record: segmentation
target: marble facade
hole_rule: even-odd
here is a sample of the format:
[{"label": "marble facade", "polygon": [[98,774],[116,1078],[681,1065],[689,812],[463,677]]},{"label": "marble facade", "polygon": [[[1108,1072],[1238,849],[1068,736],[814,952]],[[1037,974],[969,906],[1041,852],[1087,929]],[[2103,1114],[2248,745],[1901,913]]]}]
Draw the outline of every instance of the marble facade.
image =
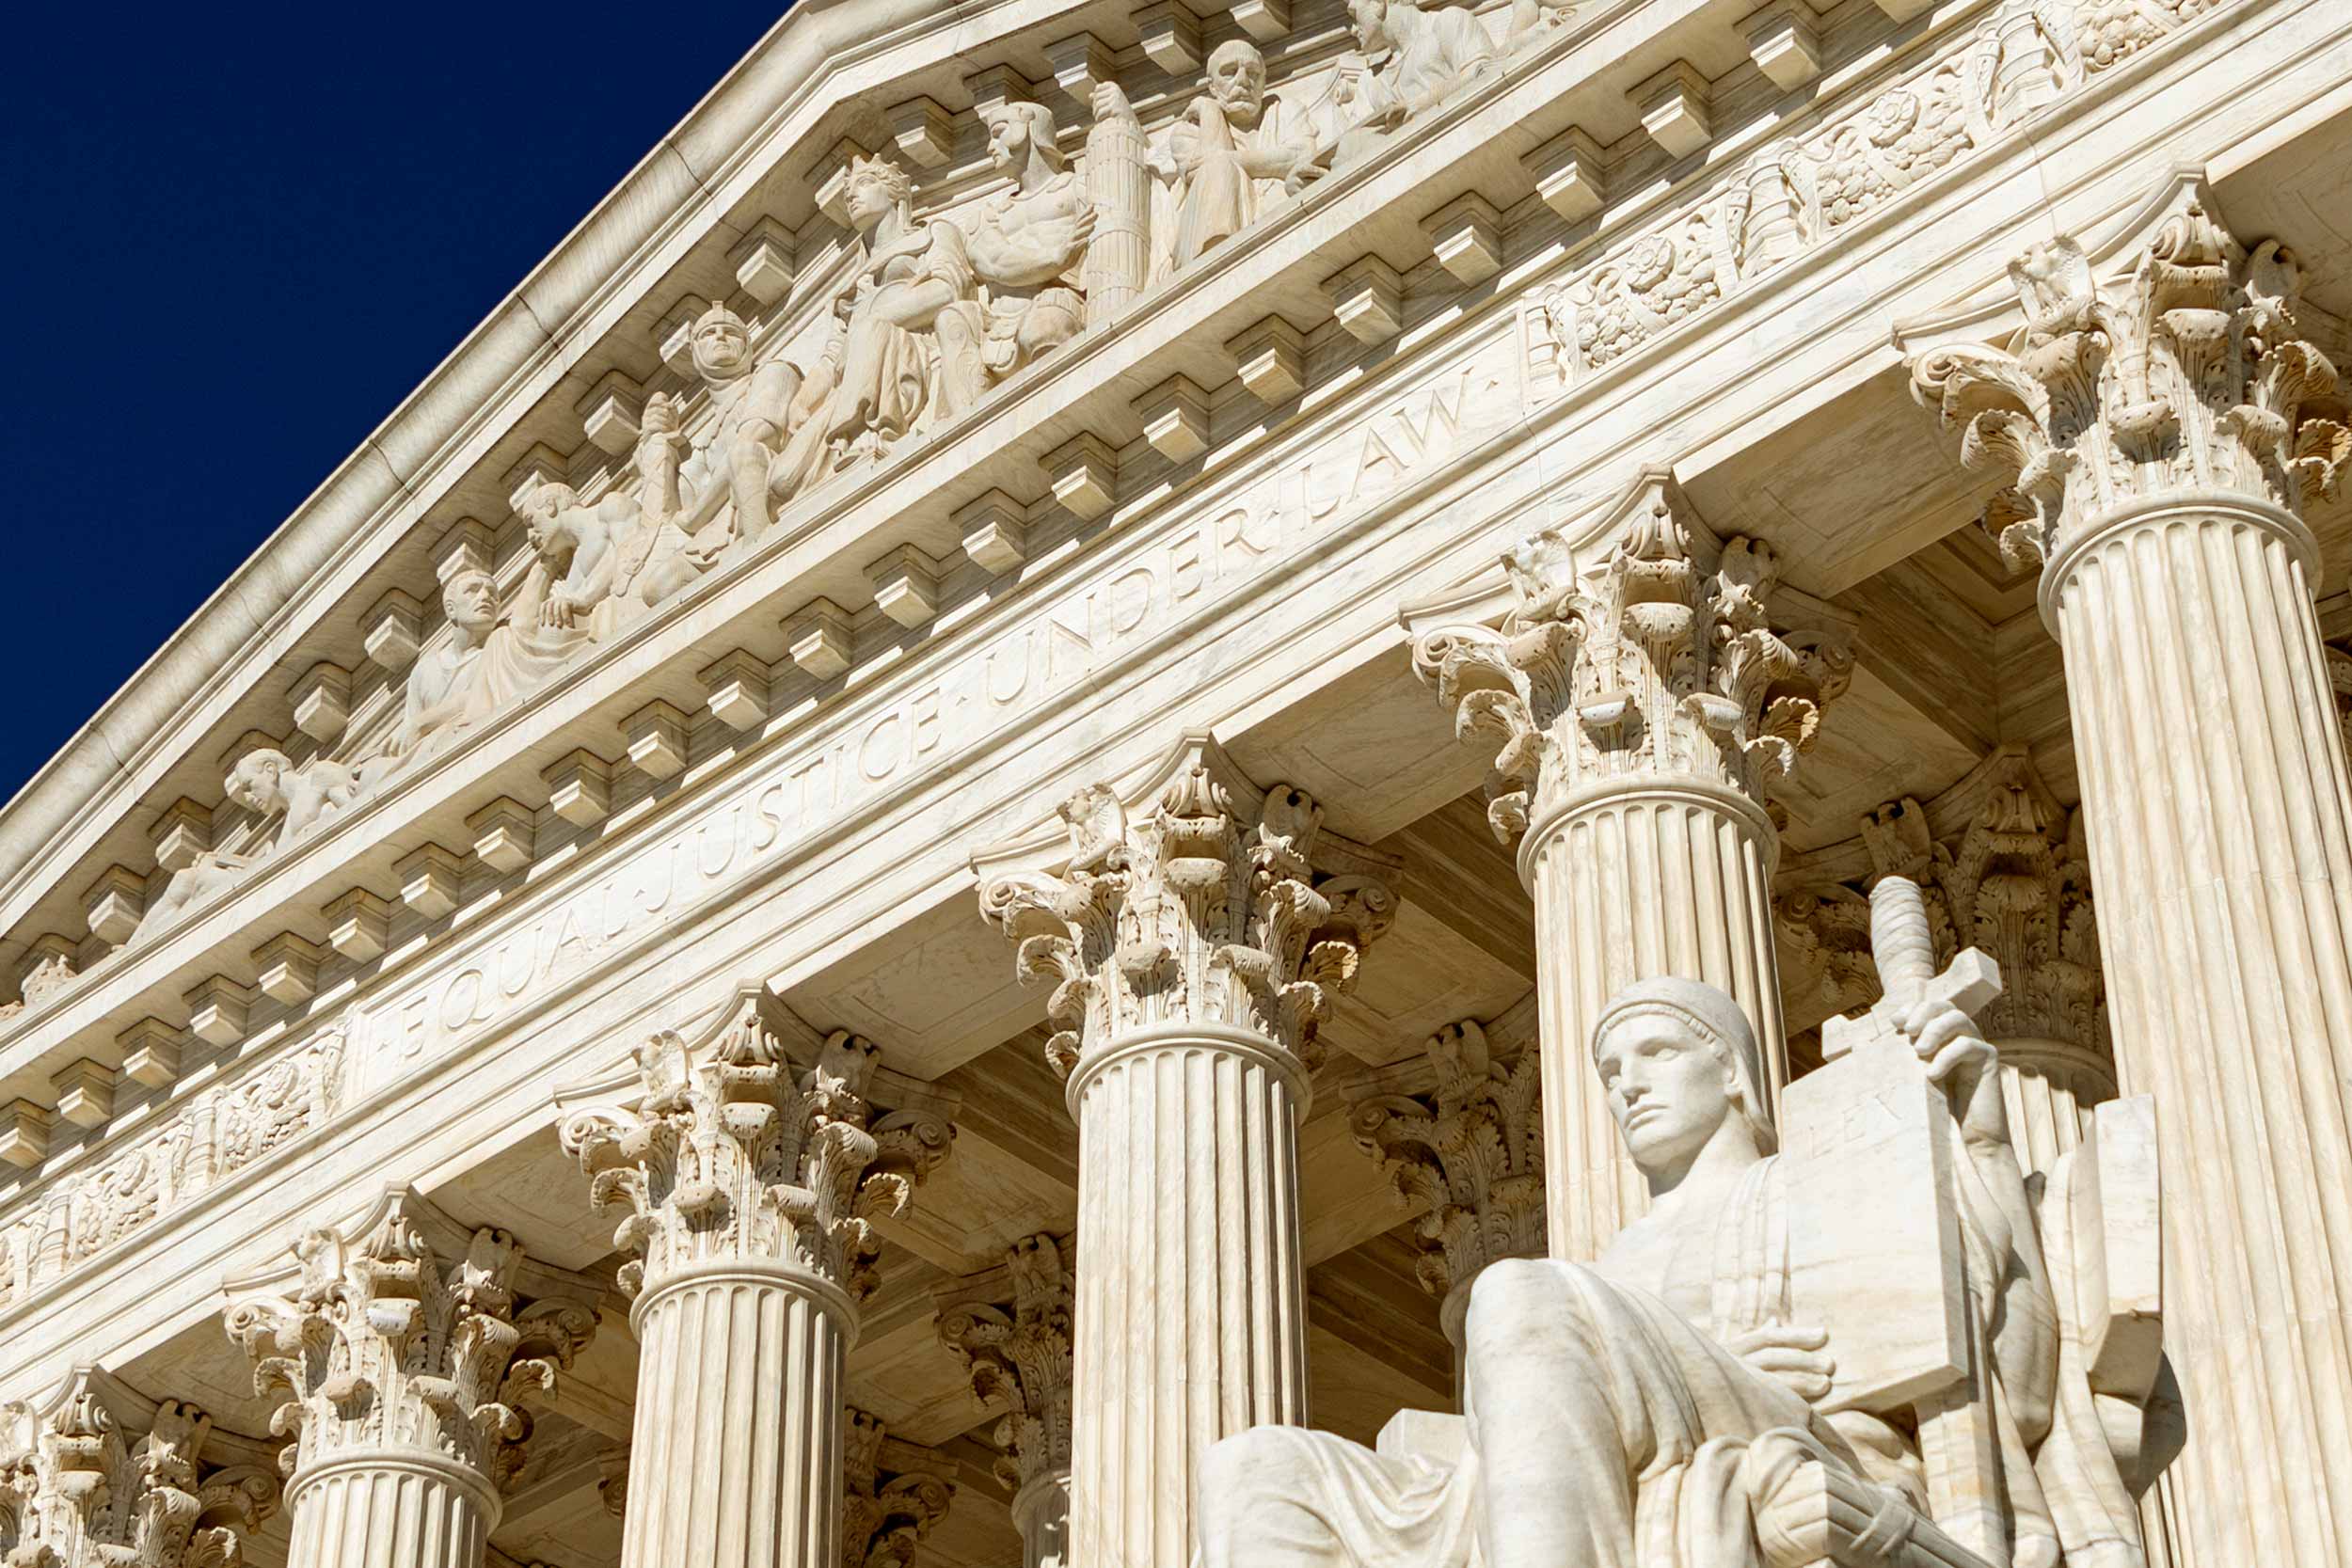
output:
[{"label": "marble facade", "polygon": [[2331,0],[1845,0],[1007,6],[857,0],[793,11],[0,815],[0,1559],[13,1567],[532,1568],[1690,1564],[1690,1568],[2334,1568],[2352,1554],[2352,595],[2351,240],[2326,217],[2352,195],[2352,24]]}]

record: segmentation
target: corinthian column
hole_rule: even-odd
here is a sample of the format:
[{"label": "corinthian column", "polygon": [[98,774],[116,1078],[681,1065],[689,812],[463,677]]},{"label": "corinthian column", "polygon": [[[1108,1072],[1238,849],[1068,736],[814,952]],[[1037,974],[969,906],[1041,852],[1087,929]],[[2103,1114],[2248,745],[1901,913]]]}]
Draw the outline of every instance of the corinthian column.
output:
[{"label": "corinthian column", "polygon": [[1471,1285],[1486,1266],[1504,1259],[1544,1257],[1546,1250],[1544,1152],[1540,1121],[1540,1053],[1527,1050],[1508,1068],[1492,1059],[1486,1031],[1476,1020],[1462,1020],[1428,1038],[1422,1063],[1378,1071],[1350,1109],[1358,1145],[1380,1163],[1401,1197],[1422,1213],[1415,1227],[1422,1255],[1416,1270],[1424,1288],[1439,1297],[1442,1330],[1454,1350],[1457,1397],[1463,1386],[1464,1330]]},{"label": "corinthian column", "polygon": [[1899,876],[1922,885],[1939,966],[1968,947],[1980,949],[1997,960],[2003,992],[1977,1015],[1983,1035],[1996,1046],[2010,1131],[2022,1164],[2030,1172],[2050,1172],[2061,1155],[2078,1146],[2095,1106],[2117,1096],[2117,1078],[2108,1032],[2087,858],[2073,817],[2049,794],[2022,746],[1999,749],[1961,789],[1979,799],[1962,830],[1936,843],[1928,809],[1910,798],[1883,806],[1862,824],[1876,876]]},{"label": "corinthian column", "polygon": [[905,1212],[916,1185],[949,1151],[952,1129],[928,1109],[877,1112],[878,1048],[844,1032],[825,1039],[803,1069],[787,1052],[796,1022],[756,985],[746,987],[697,1040],[664,1031],[638,1050],[634,1083],[612,1088],[636,1102],[571,1111],[561,1139],[592,1176],[595,1202],[623,1213],[614,1245],[636,1256],[620,1273],[641,1349],[621,1558],[624,1568],[834,1568],[843,1560],[841,1497],[846,1358],[875,1280],[873,1218]]},{"label": "corinthian column", "polygon": [[257,1390],[286,1394],[272,1428],[295,1439],[286,1457],[293,1561],[306,1568],[478,1568],[501,1512],[501,1489],[518,1471],[532,1422],[519,1402],[553,1394],[556,1378],[595,1332],[596,1282],[525,1261],[521,1247],[503,1230],[466,1230],[409,1189],[390,1187],[368,1217],[346,1228],[313,1228],[297,1239],[288,1266],[230,1283],[227,1331],[255,1360]]},{"label": "corinthian column", "polygon": [[921,1544],[949,1510],[956,1487],[946,1478],[953,1463],[937,1451],[890,1437],[882,1421],[853,1408],[848,1414],[840,1483],[844,1521],[842,1568],[913,1568]]},{"label": "corinthian column", "polygon": [[1204,732],[1186,736],[1146,786],[1126,799],[1098,784],[1060,807],[1069,843],[1048,872],[1000,869],[1044,847],[1013,847],[979,857],[983,913],[1018,943],[1022,974],[1054,980],[1048,1059],[1068,1077],[1068,1100],[1081,1133],[1071,1560],[1090,1568],[1184,1568],[1192,1555],[1194,1462],[1216,1440],[1255,1425],[1306,1421],[1305,1312],[1297,1196],[1296,1132],[1321,1050],[1315,1034],[1330,990],[1350,984],[1363,947],[1393,921],[1392,863],[1321,830],[1321,811],[1302,791],[1254,786]]},{"label": "corinthian column", "polygon": [[1816,734],[1822,705],[1845,689],[1852,668],[1847,624],[1827,607],[1781,586],[1772,548],[1746,537],[1718,543],[1662,468],[1644,473],[1588,542],[1544,531],[1512,550],[1503,562],[1515,602],[1501,626],[1447,625],[1416,629],[1415,665],[1455,715],[1458,733],[1497,748],[1488,811],[1499,838],[1519,837],[1518,870],[1534,901],[1550,1254],[1588,1260],[1646,1206],[1645,1189],[1624,1153],[1586,1059],[1593,1026],[1605,1001],[1634,980],[1670,974],[1708,982],[1734,996],[1754,1024],[1775,1096],[1787,1073],[1770,894],[1778,839],[1766,800]]},{"label": "corinthian column", "polygon": [[2122,1088],[2155,1095],[2164,1190],[2166,1336],[2189,1423],[2176,1501],[2193,1562],[2332,1568],[2352,1557],[2352,793],[2312,605],[2319,558],[2302,510],[2335,477],[2347,451],[2334,369],[2296,329],[2297,268],[2274,242],[2248,250],[2217,223],[2208,194],[2193,186],[2110,269],[2064,238],[2038,245],[2010,266],[2026,322],[2005,349],[1941,348],[1912,362],[1920,397],[1964,435],[1963,458],[2012,481],[2026,514],[2004,536],[2011,554],[2042,561],[2041,605],[2063,652]]},{"label": "corinthian column", "polygon": [[99,1368],[83,1366],[45,1402],[12,1404],[0,1413],[0,1560],[14,1568],[232,1568],[243,1560],[243,1544],[276,1510],[280,1484],[266,1444],[213,1431],[212,1419],[184,1402],[150,1401]]},{"label": "corinthian column", "polygon": [[1014,1490],[1011,1511],[1025,1544],[1025,1568],[1066,1568],[1073,1411],[1072,1289],[1059,1248],[1050,1236],[1040,1233],[1008,1249],[1006,1267],[967,1280],[943,1300],[938,1324],[941,1340],[965,1367],[976,1397],[987,1407],[1006,1411],[993,1433],[1002,1455],[995,1466],[998,1479]]}]

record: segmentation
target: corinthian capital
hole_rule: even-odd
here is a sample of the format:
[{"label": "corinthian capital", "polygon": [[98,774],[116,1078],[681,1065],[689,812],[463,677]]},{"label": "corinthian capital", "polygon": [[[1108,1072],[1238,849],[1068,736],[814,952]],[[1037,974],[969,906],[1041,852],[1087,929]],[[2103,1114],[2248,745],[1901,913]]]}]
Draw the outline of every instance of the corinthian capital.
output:
[{"label": "corinthian capital", "polygon": [[860,1410],[848,1411],[844,1465],[843,1551],[845,1568],[911,1568],[921,1543],[947,1512],[956,1491],[948,1477],[954,1463],[944,1454],[889,1436],[883,1422]]},{"label": "corinthian capital", "polygon": [[99,1368],[82,1367],[43,1402],[12,1404],[0,1413],[0,1560],[12,1568],[235,1568],[244,1561],[243,1544],[277,1509],[280,1487],[265,1445],[230,1434],[215,1434],[211,1418],[184,1402],[149,1401]]},{"label": "corinthian capital", "polygon": [[1506,843],[1578,789],[1617,779],[1679,779],[1729,787],[1761,807],[1816,737],[1823,707],[1851,683],[1851,624],[1839,613],[1782,584],[1772,546],[1743,536],[1718,543],[1664,468],[1646,470],[1619,501],[1594,544],[1579,547],[1554,530],[1533,534],[1503,558],[1513,604],[1501,625],[1440,624],[1417,632],[1414,666],[1455,716],[1458,734],[1496,747],[1487,784],[1494,830]]},{"label": "corinthian capital", "polygon": [[521,1405],[551,1397],[558,1378],[594,1334],[601,1288],[590,1278],[526,1261],[522,1247],[505,1230],[463,1227],[409,1189],[393,1187],[370,1215],[347,1228],[311,1228],[295,1241],[292,1264],[230,1284],[227,1332],[255,1361],[257,1392],[284,1394],[272,1431],[295,1440],[281,1460],[291,1476],[354,1450],[390,1448],[420,1450],[503,1486],[518,1469],[532,1420]]},{"label": "corinthian capital", "polygon": [[1914,394],[1961,436],[1963,460],[2012,484],[2019,503],[1999,531],[2004,553],[2017,565],[2050,560],[2089,522],[2125,503],[2171,492],[2218,491],[2267,501],[2295,515],[2333,485],[2351,449],[2335,367],[2297,331],[2300,268],[2292,252],[2267,239],[2248,249],[2217,220],[2209,193],[2195,183],[2173,196],[2170,212],[2110,265],[2096,264],[2074,239],[2060,237],[2032,245],[2007,269],[2025,321],[2003,347],[1943,346],[1912,356]]},{"label": "corinthian capital", "polygon": [[1351,1121],[1358,1146],[1381,1164],[1401,1198],[1422,1213],[1416,1227],[1422,1253],[1417,1271],[1425,1290],[1449,1298],[1448,1333],[1457,1329],[1460,1304],[1453,1301],[1489,1264],[1503,1259],[1543,1256],[1547,1247],[1539,1053],[1524,1049],[1511,1067],[1495,1060],[1486,1029],[1475,1020],[1463,1020],[1438,1032],[1426,1041],[1423,1058],[1402,1082],[1371,1084],[1352,1103]]},{"label": "corinthian capital", "polygon": [[1052,980],[1050,1061],[1066,1075],[1079,1061],[1139,1029],[1161,1024],[1217,1024],[1261,1034],[1311,1070],[1322,1055],[1316,1034],[1332,994],[1352,987],[1363,950],[1395,921],[1397,862],[1323,829],[1321,808],[1304,792],[1283,785],[1263,790],[1249,781],[1204,731],[1186,735],[1146,786],[1126,799],[1102,784],[1081,790],[1058,808],[1068,845],[1053,870],[997,869],[1052,853],[1042,846],[1014,845],[976,857],[983,915],[1016,942],[1023,977]]},{"label": "corinthian capital", "polygon": [[993,1435],[1004,1456],[996,1464],[997,1477],[1016,1491],[1042,1475],[1068,1470],[1071,1465],[1073,1365],[1072,1285],[1059,1246],[1049,1235],[1026,1237],[1008,1250],[1005,1268],[970,1279],[943,1308],[938,1323],[941,1340],[966,1368],[976,1398],[986,1407],[1006,1411]]},{"label": "corinthian capital", "polygon": [[915,1188],[950,1152],[954,1129],[930,1102],[888,1112],[874,1101],[885,1076],[902,1090],[890,1098],[923,1100],[922,1092],[881,1068],[877,1045],[843,1031],[832,1034],[796,1064],[787,1045],[803,1031],[762,986],[746,985],[706,1033],[692,1041],[665,1030],[637,1049],[631,1104],[597,1104],[567,1115],[561,1129],[562,1144],[590,1173],[595,1204],[622,1212],[614,1246],[639,1256],[623,1267],[619,1283],[632,1296],[699,1264],[786,1263],[861,1301],[871,1291],[880,1243],[871,1221],[907,1212]]}]

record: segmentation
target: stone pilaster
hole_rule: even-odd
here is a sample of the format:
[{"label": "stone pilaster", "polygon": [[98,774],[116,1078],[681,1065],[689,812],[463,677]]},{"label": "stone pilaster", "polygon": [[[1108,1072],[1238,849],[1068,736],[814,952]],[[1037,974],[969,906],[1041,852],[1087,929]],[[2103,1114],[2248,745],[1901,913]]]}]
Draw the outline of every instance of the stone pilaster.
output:
[{"label": "stone pilaster", "polygon": [[488,1228],[467,1231],[409,1189],[393,1187],[366,1218],[345,1228],[312,1228],[296,1240],[291,1265],[230,1283],[227,1332],[255,1360],[257,1390],[286,1395],[272,1429],[294,1439],[284,1457],[294,1560],[308,1568],[477,1568],[501,1513],[501,1487],[517,1472],[532,1421],[520,1402],[551,1394],[558,1375],[595,1332],[598,1286],[583,1277],[529,1263],[509,1233]]},{"label": "stone pilaster", "polygon": [[842,1560],[841,1487],[846,1364],[880,1244],[871,1221],[906,1212],[916,1185],[949,1151],[952,1129],[927,1110],[879,1111],[872,1100],[880,1053],[869,1041],[839,1032],[824,1040],[810,1067],[788,1056],[789,1020],[760,986],[747,986],[697,1040],[665,1031],[638,1049],[634,1083],[614,1086],[625,1103],[574,1110],[563,1121],[562,1141],[592,1175],[596,1204],[622,1212],[614,1245],[637,1256],[621,1270],[641,1352],[624,1529],[623,1568],[818,1567]]},{"label": "stone pilaster", "polygon": [[2312,602],[2320,562],[2304,508],[2335,480],[2351,443],[2333,366],[2296,331],[2297,265],[2275,242],[2245,247],[2219,225],[2208,192],[2191,182],[2116,257],[2096,261],[2067,238],[2039,244],[2010,267],[2026,323],[2004,348],[1944,347],[1914,358],[1915,388],[1963,436],[1964,460],[1998,473],[2029,510],[2004,535],[2012,556],[2042,561],[2042,610],[2062,647],[2122,1088],[2154,1093],[2164,1182],[2166,1336],[2189,1423],[2173,1502],[2190,1561],[2320,1568],[2352,1557],[2352,1352],[2341,1306],[2352,1297],[2352,1210],[2343,1202],[2352,1115],[2352,790]]},{"label": "stone pilaster", "polygon": [[2079,1143],[2094,1106],[2116,1097],[2118,1084],[2108,1031],[2087,852],[2076,816],[2058,806],[2021,746],[1996,751],[1979,773],[1981,801],[1962,832],[1937,844],[1926,810],[1914,799],[1887,803],[1864,821],[1862,832],[1877,876],[1901,876],[1922,885],[1939,966],[1968,946],[1984,950],[1999,963],[2005,990],[1979,1014],[1979,1025],[1997,1047],[2012,1136],[2026,1169],[2044,1172]]},{"label": "stone pilaster", "polygon": [[100,1369],[86,1366],[76,1370],[49,1400],[0,1410],[0,1560],[13,1568],[232,1568],[243,1560],[243,1546],[278,1506],[280,1481],[264,1444],[215,1433],[210,1418],[182,1402],[151,1402]]},{"label": "stone pilaster", "polygon": [[1501,624],[1417,627],[1415,665],[1455,716],[1458,733],[1494,750],[1489,815],[1500,838],[1519,838],[1519,871],[1535,902],[1550,1253],[1588,1260],[1647,1205],[1644,1188],[1621,1148],[1586,1060],[1592,1028],[1606,999],[1637,979],[1673,974],[1714,984],[1737,998],[1756,1027],[1775,1097],[1787,1071],[1770,896],[1778,836],[1766,801],[1816,735],[1822,709],[1851,680],[1851,626],[1836,611],[1781,585],[1771,546],[1744,537],[1718,543],[1664,469],[1646,471],[1624,496],[1589,547],[1546,530],[1515,547],[1504,560],[1515,604]]},{"label": "stone pilaster", "polygon": [[842,1568],[913,1568],[919,1545],[948,1511],[956,1491],[948,1477],[953,1463],[934,1450],[890,1437],[884,1423],[862,1411],[848,1410],[841,1475]]},{"label": "stone pilaster", "polygon": [[[1102,1568],[1184,1568],[1193,1551],[1192,1477],[1198,1456],[1217,1439],[1256,1425],[1307,1420],[1296,1140],[1329,993],[1351,984],[1364,947],[1394,920],[1393,863],[1323,831],[1320,809],[1300,790],[1255,786],[1206,734],[1187,735],[1145,786],[1125,798],[1098,784],[1061,806],[1067,848],[1018,845],[978,857],[983,913],[1017,942],[1022,974],[1052,980],[1050,1060],[1069,1077],[1068,1100],[1081,1132],[1071,1559]],[[1009,869],[1051,858],[1050,871]]]},{"label": "stone pilaster", "polygon": [[1441,1324],[1456,1356],[1456,1389],[1460,1391],[1465,1322],[1471,1285],[1486,1266],[1503,1259],[1543,1257],[1547,1249],[1544,1155],[1540,1114],[1540,1052],[1525,1051],[1508,1067],[1492,1059],[1486,1030],[1476,1020],[1464,1020],[1441,1030],[1427,1040],[1423,1058],[1433,1082],[1418,1093],[1372,1093],[1354,1101],[1351,1121],[1359,1146],[1381,1164],[1401,1197],[1422,1214],[1415,1226],[1422,1252],[1417,1272],[1424,1288],[1441,1298]]},{"label": "stone pilaster", "polygon": [[1012,1512],[1025,1544],[1024,1568],[1065,1568],[1069,1562],[1068,1528],[1073,1387],[1073,1291],[1060,1248],[1052,1237],[1040,1233],[1008,1249],[1006,1267],[967,1282],[943,1307],[939,1320],[940,1338],[966,1368],[976,1396],[985,1407],[1005,1412],[993,1433],[1002,1455],[995,1465],[998,1479],[1014,1490]]}]

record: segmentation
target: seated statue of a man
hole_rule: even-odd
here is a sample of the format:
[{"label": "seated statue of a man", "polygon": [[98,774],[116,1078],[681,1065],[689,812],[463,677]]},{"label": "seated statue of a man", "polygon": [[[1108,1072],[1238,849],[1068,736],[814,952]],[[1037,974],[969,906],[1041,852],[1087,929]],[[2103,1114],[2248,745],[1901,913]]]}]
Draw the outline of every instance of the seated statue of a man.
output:
[{"label": "seated statue of a man", "polygon": [[[1843,1407],[1831,1394],[1838,1349],[1791,1298],[1788,1165],[1775,1155],[1756,1043],[1740,1008],[1723,991],[1684,979],[1655,979],[1625,990],[1605,1008],[1591,1047],[1610,1111],[1651,1196],[1651,1208],[1590,1265],[1546,1259],[1495,1262],[1477,1277],[1468,1313],[1462,1451],[1382,1453],[1299,1428],[1257,1428],[1213,1447],[1198,1474],[1202,1561],[1211,1568],[1755,1568],[1774,1560],[1758,1546],[1758,1521],[1793,1474],[1815,1465],[1844,1473],[1888,1517],[1926,1520],[1930,1503],[1914,1436],[1885,1413]],[[2091,1492],[2057,1472],[2082,1457],[2079,1444],[2059,1440],[2058,1331],[2029,1219],[2015,1223],[2024,1197],[1991,1049],[1958,1007],[1931,999],[1903,1021],[1905,1033],[1953,1105],[1965,1266],[1990,1357],[2014,1564],[2069,1561],[2137,1562],[2128,1501],[2110,1486],[2105,1519]]]}]

